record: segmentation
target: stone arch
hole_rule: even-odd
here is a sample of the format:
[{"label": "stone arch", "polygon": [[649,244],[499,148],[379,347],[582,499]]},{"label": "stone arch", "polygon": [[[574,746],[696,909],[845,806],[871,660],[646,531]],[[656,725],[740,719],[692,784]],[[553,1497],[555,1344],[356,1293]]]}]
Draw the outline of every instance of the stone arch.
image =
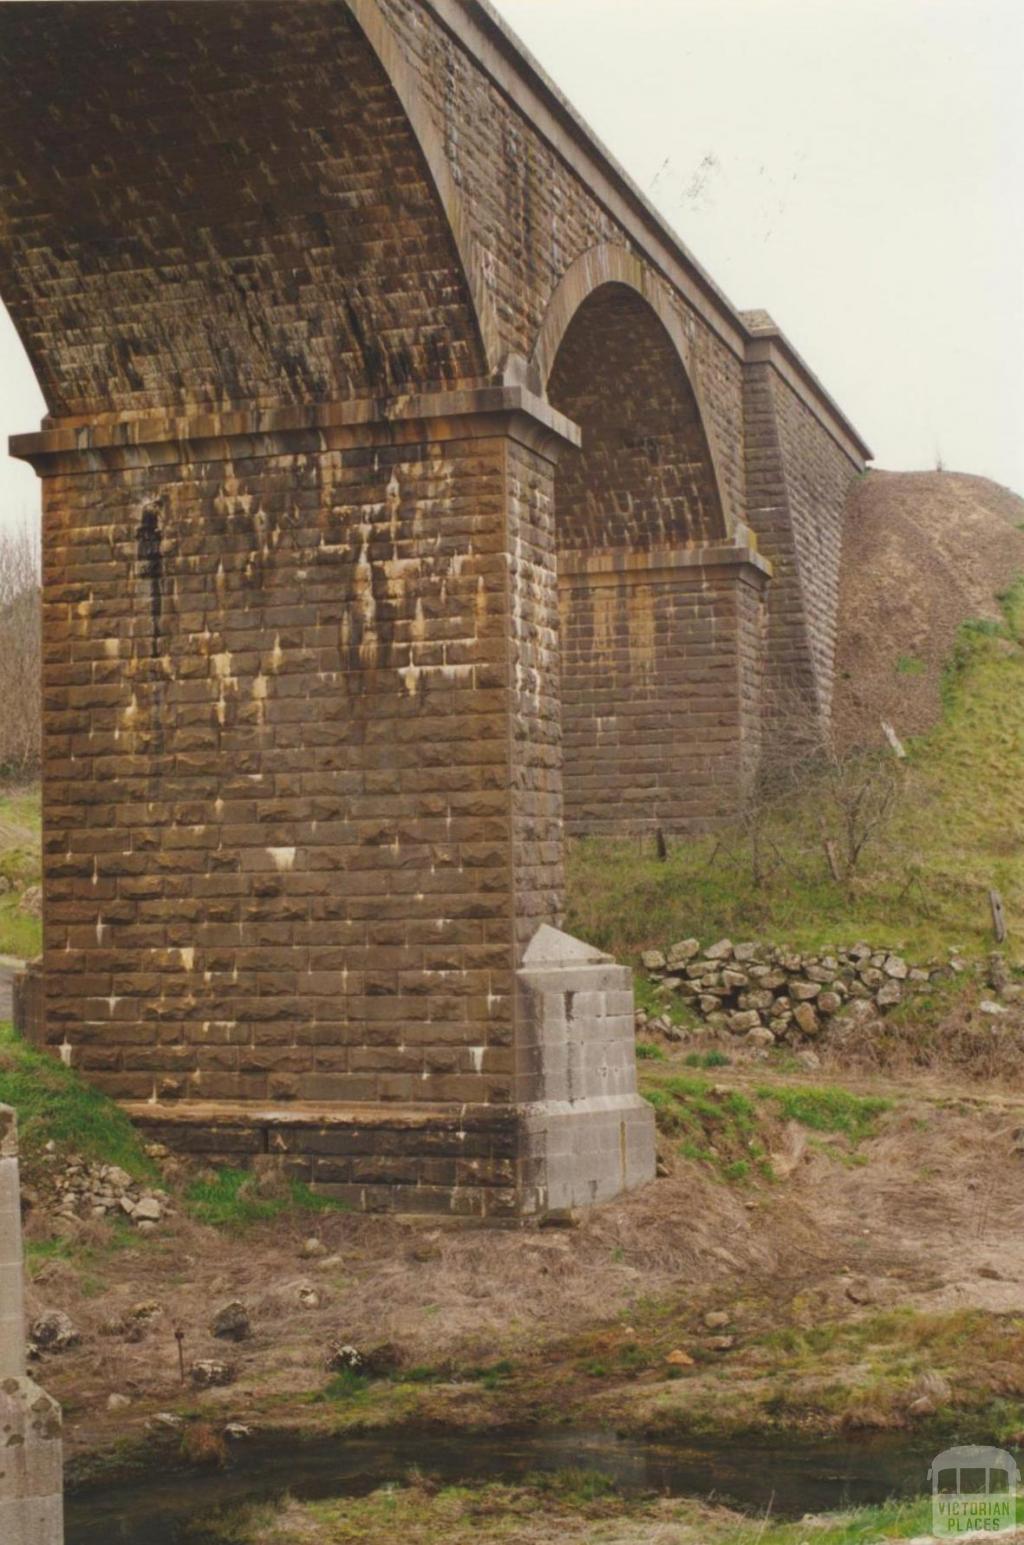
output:
[{"label": "stone arch", "polygon": [[633,292],[657,321],[675,358],[669,367],[677,369],[685,379],[682,398],[691,397],[696,416],[695,433],[707,462],[715,499],[721,512],[722,534],[731,539],[744,530],[731,505],[726,484],[720,474],[714,425],[704,403],[699,377],[689,339],[678,311],[671,303],[665,287],[648,266],[628,250],[612,243],[603,243],[583,252],[563,275],[551,299],[533,349],[530,364],[535,381],[546,391],[565,338],[591,298],[607,287]]},{"label": "stone arch", "polygon": [[297,405],[360,397],[382,399],[489,378],[492,327],[477,308],[484,291],[458,196],[426,131],[426,119],[373,0],[309,0],[297,26],[294,7],[271,0],[243,0],[229,7],[201,0],[191,7],[46,6],[29,2],[0,16],[0,66],[6,86],[0,110],[0,287],[51,409],[60,418]]},{"label": "stone arch", "polygon": [[582,446],[562,452],[554,477],[554,532],[557,551],[564,808],[567,831],[580,836],[697,829],[715,821],[735,796],[735,785],[746,750],[741,664],[756,646],[759,577],[745,575],[749,554],[725,504],[694,382],[684,327],[641,265],[620,249],[602,247],[574,264],[552,301],[531,361],[552,406],[580,426]]},{"label": "stone arch", "polygon": [[483,256],[471,226],[464,199],[451,173],[442,142],[423,95],[419,77],[411,67],[384,15],[377,0],[345,0],[385,71],[402,105],[419,145],[447,219],[471,293],[488,373],[496,373],[502,356],[503,347],[491,290],[485,275]]}]

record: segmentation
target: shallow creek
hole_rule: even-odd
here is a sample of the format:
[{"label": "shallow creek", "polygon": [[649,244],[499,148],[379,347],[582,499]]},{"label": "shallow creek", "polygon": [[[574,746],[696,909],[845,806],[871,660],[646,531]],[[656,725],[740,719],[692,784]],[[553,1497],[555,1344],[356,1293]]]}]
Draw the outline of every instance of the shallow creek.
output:
[{"label": "shallow creek", "polygon": [[362,1494],[388,1483],[399,1483],[415,1468],[449,1483],[491,1481],[516,1482],[531,1474],[570,1468],[600,1470],[624,1489],[717,1500],[752,1513],[789,1517],[923,1493],[934,1442],[889,1436],[798,1442],[754,1440],[689,1440],[671,1445],[651,1444],[598,1432],[560,1428],[471,1434],[397,1433],[298,1441],[293,1436],[266,1434],[233,1446],[225,1469],[185,1472],[160,1464],[152,1474],[86,1487],[68,1495],[66,1545],[200,1545],[206,1537],[202,1515],[226,1505],[267,1500],[288,1493],[303,1500]]}]

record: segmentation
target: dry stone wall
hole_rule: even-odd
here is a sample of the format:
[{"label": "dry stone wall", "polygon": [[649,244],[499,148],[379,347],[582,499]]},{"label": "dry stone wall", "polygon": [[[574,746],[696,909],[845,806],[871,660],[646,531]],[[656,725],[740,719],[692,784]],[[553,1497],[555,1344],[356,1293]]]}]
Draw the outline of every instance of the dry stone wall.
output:
[{"label": "dry stone wall", "polygon": [[[695,937],[677,942],[666,950],[646,950],[641,961],[668,1005],[677,997],[707,1030],[742,1038],[754,1046],[813,1041],[830,1028],[882,1015],[966,967],[960,962],[914,966],[896,952],[861,943],[829,953],[804,953],[773,945],[722,939],[704,948]],[[672,1018],[641,1011],[637,1014],[637,1031],[674,1035]]]}]

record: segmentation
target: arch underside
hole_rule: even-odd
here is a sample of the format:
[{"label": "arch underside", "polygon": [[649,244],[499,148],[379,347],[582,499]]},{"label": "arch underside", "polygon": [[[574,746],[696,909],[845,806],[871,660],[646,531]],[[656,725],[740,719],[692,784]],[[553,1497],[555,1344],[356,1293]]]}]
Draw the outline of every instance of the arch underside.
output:
[{"label": "arch underside", "polygon": [[571,832],[612,834],[655,829],[685,829],[712,819],[719,809],[726,734],[718,745],[709,725],[717,696],[728,699],[736,662],[730,597],[709,585],[702,555],[728,544],[727,526],[698,401],[672,338],[645,297],[623,282],[606,282],[592,288],[562,332],[547,384],[550,401],[582,428],[582,448],[562,454],[557,472],[555,500],[559,571],[564,796],[567,827]]},{"label": "arch underside", "polygon": [[375,53],[345,6],[310,0],[300,8],[273,0],[198,0],[191,4],[24,4],[0,9],[0,288],[54,415],[62,417],[245,405],[284,405],[396,393],[478,379],[488,373],[475,312],[450,227],[411,124]]}]

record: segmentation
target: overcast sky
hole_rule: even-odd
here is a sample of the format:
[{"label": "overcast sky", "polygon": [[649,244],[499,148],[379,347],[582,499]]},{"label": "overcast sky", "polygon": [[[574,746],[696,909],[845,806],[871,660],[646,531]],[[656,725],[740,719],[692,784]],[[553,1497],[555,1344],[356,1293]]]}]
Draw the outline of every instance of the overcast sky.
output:
[{"label": "overcast sky", "polygon": [[[1020,0],[498,0],[499,8],[575,106],[737,306],[768,309],[872,446],[879,466],[899,468],[944,467],[987,475],[1024,493],[1024,8]],[[0,310],[0,436],[36,427],[44,405],[12,327]],[[37,508],[35,474],[0,458],[0,521]]]}]

